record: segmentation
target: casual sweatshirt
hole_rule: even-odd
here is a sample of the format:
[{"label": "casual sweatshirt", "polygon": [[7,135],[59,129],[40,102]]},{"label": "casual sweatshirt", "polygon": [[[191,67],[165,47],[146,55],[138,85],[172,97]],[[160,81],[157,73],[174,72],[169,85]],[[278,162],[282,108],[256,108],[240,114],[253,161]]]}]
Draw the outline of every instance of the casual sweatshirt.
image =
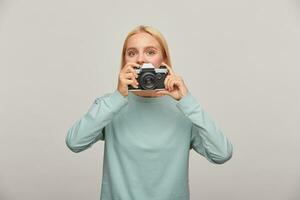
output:
[{"label": "casual sweatshirt", "polygon": [[189,168],[189,152],[191,148],[204,157],[210,162],[216,164],[221,164],[232,158],[232,145],[222,131],[204,110],[194,96],[189,92],[178,101],[167,95],[159,97],[143,97],[130,92],[125,98],[117,89],[115,91],[96,98],[85,115],[76,121],[68,131],[66,141],[67,146],[74,152],[80,152],[90,147],[96,142],[100,140],[104,142],[104,152],[101,191],[100,200],[190,200],[188,166]]}]

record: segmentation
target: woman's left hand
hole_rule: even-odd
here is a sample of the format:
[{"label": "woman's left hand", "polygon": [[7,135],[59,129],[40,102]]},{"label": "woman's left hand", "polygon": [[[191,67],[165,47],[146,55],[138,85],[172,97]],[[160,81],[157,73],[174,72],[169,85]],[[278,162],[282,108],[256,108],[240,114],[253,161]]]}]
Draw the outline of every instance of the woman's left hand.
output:
[{"label": "woman's left hand", "polygon": [[166,95],[168,95],[172,97],[176,100],[178,101],[189,92],[181,76],[178,76],[176,75],[171,67],[164,63],[161,64],[164,65],[167,67],[169,73],[168,74],[166,77],[164,82],[166,90],[158,91],[154,92],[159,96]]}]

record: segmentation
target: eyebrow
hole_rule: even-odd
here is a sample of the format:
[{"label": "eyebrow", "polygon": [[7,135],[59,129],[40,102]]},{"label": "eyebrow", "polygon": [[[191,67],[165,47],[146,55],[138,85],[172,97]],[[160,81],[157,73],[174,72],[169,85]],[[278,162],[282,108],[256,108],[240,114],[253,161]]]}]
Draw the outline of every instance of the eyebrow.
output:
[{"label": "eyebrow", "polygon": [[[143,49],[153,48],[157,50],[158,50],[158,48],[154,46],[148,46]],[[133,50],[131,49],[135,50],[138,48],[135,47],[130,47],[125,51]]]}]

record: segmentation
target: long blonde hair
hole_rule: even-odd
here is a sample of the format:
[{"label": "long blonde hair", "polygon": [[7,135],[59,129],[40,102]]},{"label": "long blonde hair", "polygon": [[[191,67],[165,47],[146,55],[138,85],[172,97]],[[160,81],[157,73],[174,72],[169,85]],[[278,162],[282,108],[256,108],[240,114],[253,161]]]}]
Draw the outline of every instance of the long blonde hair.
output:
[{"label": "long blonde hair", "polygon": [[165,62],[168,66],[172,67],[171,62],[168,46],[166,41],[163,35],[156,29],[154,27],[142,25],[136,26],[133,30],[129,32],[125,39],[123,46],[121,57],[121,68],[126,64],[125,61],[126,48],[128,40],[131,36],[135,34],[144,32],[149,34],[157,40],[160,45],[162,52],[163,58]]}]

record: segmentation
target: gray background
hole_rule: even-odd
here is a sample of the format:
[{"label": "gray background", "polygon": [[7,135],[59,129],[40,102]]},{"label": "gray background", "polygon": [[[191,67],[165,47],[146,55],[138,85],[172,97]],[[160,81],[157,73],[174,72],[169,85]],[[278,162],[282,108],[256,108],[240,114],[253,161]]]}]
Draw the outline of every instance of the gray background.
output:
[{"label": "gray background", "polygon": [[104,142],[98,142],[91,148],[79,154],[75,154],[68,150],[65,144],[65,136],[71,125],[85,113],[95,98],[112,91],[116,88],[120,61],[121,48],[125,37],[129,31],[139,24],[151,25],[159,29],[167,39],[175,72],[183,77],[189,89],[224,131],[234,145],[234,153],[232,159],[223,165],[214,165],[192,150],[190,160],[190,179],[191,199],[260,200],[300,200],[299,116],[300,28],[300,1],[243,0],[187,1],[183,3],[171,1],[102,1],[54,0],[49,1],[33,0],[0,0],[0,87],[1,91],[0,116],[0,196],[1,200],[99,199],[102,170],[103,152]]}]

